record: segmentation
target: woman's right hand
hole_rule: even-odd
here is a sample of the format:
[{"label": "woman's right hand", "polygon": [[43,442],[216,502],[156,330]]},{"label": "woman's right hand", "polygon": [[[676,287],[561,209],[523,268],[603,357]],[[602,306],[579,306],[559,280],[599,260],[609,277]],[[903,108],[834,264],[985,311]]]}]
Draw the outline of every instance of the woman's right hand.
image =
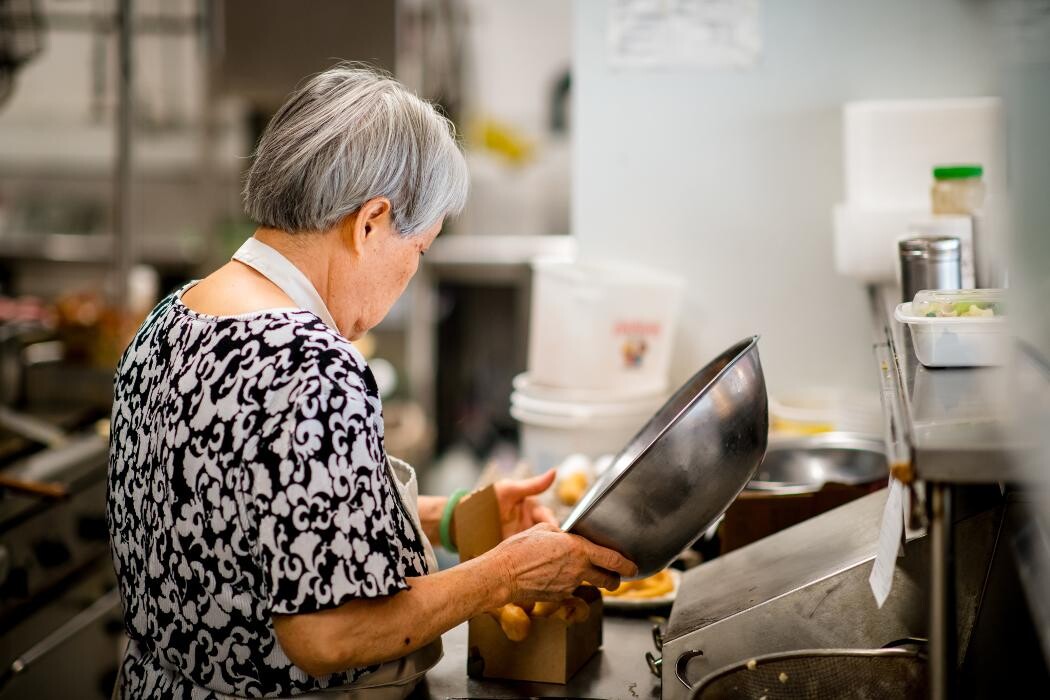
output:
[{"label": "woman's right hand", "polygon": [[635,576],[638,567],[617,552],[595,544],[581,537],[563,532],[551,525],[544,523],[534,526],[503,541],[491,552],[501,563],[510,592],[511,602],[559,601],[569,596],[583,581],[607,589],[614,589],[619,586],[620,576]]}]

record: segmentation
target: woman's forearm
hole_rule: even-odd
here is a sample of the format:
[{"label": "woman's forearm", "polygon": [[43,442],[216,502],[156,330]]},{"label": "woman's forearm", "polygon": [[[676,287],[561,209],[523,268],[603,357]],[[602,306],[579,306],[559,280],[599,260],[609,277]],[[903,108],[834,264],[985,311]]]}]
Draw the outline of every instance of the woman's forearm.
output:
[{"label": "woman's forearm", "polygon": [[477,615],[506,604],[511,597],[507,568],[495,551],[447,570],[421,577],[407,579],[412,588],[381,599],[356,600],[334,609],[305,614],[274,617],[274,626],[281,646],[292,662],[311,675],[319,676],[396,659],[424,646],[448,630]]},{"label": "woman's forearm", "polygon": [[440,545],[440,521],[448,498],[439,496],[418,496],[418,506],[420,521],[425,535],[435,547]]}]

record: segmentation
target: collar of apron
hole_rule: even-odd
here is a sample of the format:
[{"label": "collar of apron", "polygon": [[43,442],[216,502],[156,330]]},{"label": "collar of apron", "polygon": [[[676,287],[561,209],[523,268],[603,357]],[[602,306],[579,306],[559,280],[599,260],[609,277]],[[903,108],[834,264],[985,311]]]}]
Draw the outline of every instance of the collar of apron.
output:
[{"label": "collar of apron", "polygon": [[252,237],[245,241],[231,258],[252,268],[281,289],[298,307],[315,314],[327,325],[338,333],[338,326],[316,289],[303,272],[277,250]]}]

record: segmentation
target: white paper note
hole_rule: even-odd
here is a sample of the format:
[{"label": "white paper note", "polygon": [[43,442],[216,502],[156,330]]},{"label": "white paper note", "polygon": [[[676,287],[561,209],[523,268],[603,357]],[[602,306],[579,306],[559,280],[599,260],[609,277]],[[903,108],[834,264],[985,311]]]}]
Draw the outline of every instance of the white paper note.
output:
[{"label": "white paper note", "polygon": [[875,560],[868,580],[879,608],[883,606],[891,590],[894,570],[901,543],[904,525],[904,500],[905,486],[899,481],[891,478],[887,500],[885,504]]},{"label": "white paper note", "polygon": [[744,67],[754,65],[761,53],[762,44],[760,25],[759,0],[616,0],[610,11],[608,26],[608,55],[610,64],[617,67]]}]

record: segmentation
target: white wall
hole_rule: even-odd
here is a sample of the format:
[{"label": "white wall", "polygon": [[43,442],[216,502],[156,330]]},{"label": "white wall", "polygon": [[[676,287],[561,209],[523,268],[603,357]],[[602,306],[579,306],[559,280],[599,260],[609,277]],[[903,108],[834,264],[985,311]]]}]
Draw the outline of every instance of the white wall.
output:
[{"label": "white wall", "polygon": [[830,207],[842,197],[840,106],[853,99],[994,95],[992,4],[967,0],[798,0],[762,2],[763,56],[755,68],[739,70],[613,70],[606,63],[607,0],[576,0],[574,7],[574,74],[573,229],[584,257],[628,259],[677,271],[688,278],[689,288],[674,365],[675,380],[681,380],[733,341],[752,333],[762,334],[761,350],[771,394],[816,385],[875,387],[866,297],[858,283],[834,275]]},{"label": "white wall", "polygon": [[468,0],[466,4],[469,20],[466,38],[469,63],[468,74],[465,79],[465,92],[473,115],[498,119],[512,124],[533,138],[543,137],[548,127],[550,94],[556,80],[571,65],[571,5],[563,0]]},{"label": "white wall", "polygon": [[[117,91],[117,34],[97,35],[87,31],[50,28],[45,33],[45,49],[19,72],[13,96],[0,113],[0,126],[32,124],[42,126],[81,124],[111,119],[116,107]],[[200,112],[201,98],[197,36],[184,34],[138,34],[135,38],[136,104],[140,120],[159,122],[183,122],[193,120]],[[82,0],[45,0],[41,5],[42,15],[107,16],[111,4]],[[196,10],[194,0],[137,0],[133,7],[140,16],[190,17]],[[104,64],[102,111],[98,116],[91,110],[97,50]]]},{"label": "white wall", "polygon": [[[549,133],[552,89],[572,64],[572,5],[564,0],[466,0],[468,20],[465,35],[466,67],[464,73],[465,112],[463,121],[472,180],[470,197],[462,215],[453,224],[457,231],[470,234],[538,235],[568,233],[570,192],[568,137]],[[472,128],[481,120],[495,120],[536,145],[532,159],[525,163],[513,164],[471,142]]]}]

